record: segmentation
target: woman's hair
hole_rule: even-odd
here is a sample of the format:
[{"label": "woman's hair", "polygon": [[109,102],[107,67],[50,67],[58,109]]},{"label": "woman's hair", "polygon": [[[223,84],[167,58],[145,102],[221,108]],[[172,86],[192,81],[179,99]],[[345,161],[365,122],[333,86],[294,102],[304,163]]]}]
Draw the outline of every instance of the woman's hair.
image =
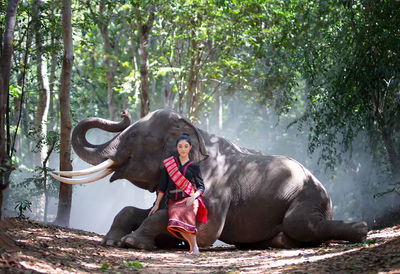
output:
[{"label": "woman's hair", "polygon": [[188,135],[190,134],[184,133],[180,136],[179,136],[176,142],[176,146],[177,146],[179,142],[183,140],[187,141],[191,146],[192,144],[192,142],[190,136]]}]

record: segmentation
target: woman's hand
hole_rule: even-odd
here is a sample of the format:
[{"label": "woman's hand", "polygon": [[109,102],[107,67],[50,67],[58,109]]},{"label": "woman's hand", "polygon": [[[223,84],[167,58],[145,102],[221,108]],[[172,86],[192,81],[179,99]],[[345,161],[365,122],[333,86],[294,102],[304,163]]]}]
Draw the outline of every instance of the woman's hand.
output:
[{"label": "woman's hand", "polygon": [[164,196],[164,193],[162,192],[158,192],[157,197],[157,199],[153,207],[150,211],[148,216],[150,216],[156,212],[159,208],[159,205],[161,201]]},{"label": "woman's hand", "polygon": [[201,192],[197,191],[186,201],[186,205],[188,206],[192,205],[197,198],[201,195]]},{"label": "woman's hand", "polygon": [[191,206],[193,204],[197,197],[193,196],[191,196],[188,200],[187,198],[186,205],[187,206]]},{"label": "woman's hand", "polygon": [[158,204],[155,204],[151,210],[150,211],[148,216],[151,216],[152,215],[158,210],[159,206]]}]

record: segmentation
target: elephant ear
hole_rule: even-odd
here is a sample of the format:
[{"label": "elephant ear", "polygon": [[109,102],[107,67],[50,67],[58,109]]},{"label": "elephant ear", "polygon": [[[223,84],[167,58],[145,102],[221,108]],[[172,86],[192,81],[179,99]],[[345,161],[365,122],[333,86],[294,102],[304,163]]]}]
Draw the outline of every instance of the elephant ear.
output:
[{"label": "elephant ear", "polygon": [[208,158],[207,152],[205,146],[204,140],[200,132],[194,125],[184,118],[180,117],[174,117],[171,122],[165,136],[163,153],[161,154],[164,160],[172,155],[177,157],[178,153],[176,147],[176,141],[179,136],[185,133],[190,135],[192,143],[192,149],[189,156],[194,162],[198,163]]}]

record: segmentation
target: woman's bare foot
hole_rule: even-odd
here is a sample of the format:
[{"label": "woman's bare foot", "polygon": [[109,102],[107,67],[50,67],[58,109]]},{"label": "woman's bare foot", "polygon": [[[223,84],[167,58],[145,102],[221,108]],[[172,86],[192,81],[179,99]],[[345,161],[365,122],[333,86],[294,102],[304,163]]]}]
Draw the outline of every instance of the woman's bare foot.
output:
[{"label": "woman's bare foot", "polygon": [[198,249],[196,252],[196,250],[194,251],[189,251],[188,254],[193,255],[200,255],[201,254]]}]

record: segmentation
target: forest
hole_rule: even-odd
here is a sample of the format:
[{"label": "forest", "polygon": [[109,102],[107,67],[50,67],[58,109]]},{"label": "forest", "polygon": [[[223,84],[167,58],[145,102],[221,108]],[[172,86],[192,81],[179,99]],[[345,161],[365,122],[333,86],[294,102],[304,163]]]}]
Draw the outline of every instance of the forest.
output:
[{"label": "forest", "polygon": [[[366,220],[371,227],[382,227],[400,223],[400,18],[400,1],[392,0],[367,1],[353,0],[274,0],[197,0],[156,1],[150,0],[73,0],[9,0],[0,2],[1,33],[0,66],[1,141],[0,146],[0,217],[24,217],[69,227],[74,194],[83,188],[58,183],[48,174],[53,170],[71,170],[77,157],[71,149],[70,133],[78,122],[91,116],[117,121],[121,110],[126,109],[136,121],[155,109],[170,108],[182,114],[198,127],[226,138],[239,145],[269,154],[283,154],[294,158],[311,170],[323,183],[332,197],[335,217],[347,220]],[[112,137],[93,133],[93,139],[102,142]],[[94,194],[84,199],[96,199]]]}]

